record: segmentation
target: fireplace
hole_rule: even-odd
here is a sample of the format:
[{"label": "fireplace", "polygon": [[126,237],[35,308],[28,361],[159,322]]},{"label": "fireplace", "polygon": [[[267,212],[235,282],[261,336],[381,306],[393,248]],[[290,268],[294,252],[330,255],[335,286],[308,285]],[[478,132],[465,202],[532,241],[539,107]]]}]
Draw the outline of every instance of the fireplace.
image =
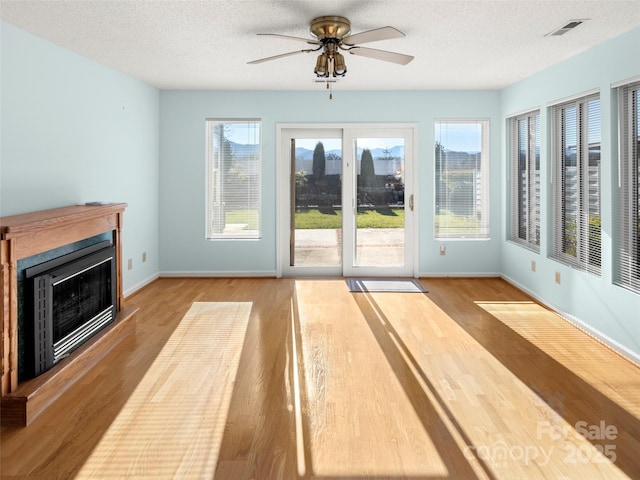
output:
[{"label": "fireplace", "polygon": [[116,249],[110,241],[104,241],[99,243],[26,269],[25,274],[24,369],[27,377],[35,377],[50,369],[115,319],[116,315]]},{"label": "fireplace", "polygon": [[[122,231],[125,203],[107,203],[105,204],[73,205],[0,218],[0,289],[3,293],[3,306],[0,310],[0,327],[2,331],[2,341],[0,345],[0,391],[0,424],[26,426],[41,414],[97,364],[123,340],[135,334],[137,308],[125,307],[122,286]],[[76,250],[96,244],[106,239],[115,250],[115,277],[111,279],[111,295],[115,291],[115,319],[107,324],[76,349],[68,352],[69,356],[60,360],[44,373],[29,379],[20,375],[21,363],[24,359],[26,310],[34,307],[24,303],[25,291],[27,283],[24,270],[34,266],[30,259],[42,255],[40,263],[51,259],[49,253],[61,248],[59,256],[69,252],[68,247]],[[44,270],[34,273],[31,277],[60,269],[62,264],[49,264]],[[74,257],[70,263],[97,252],[84,250],[79,257]],[[32,336],[29,342],[31,351],[36,351]],[[18,263],[25,261],[24,268],[19,268]]]}]

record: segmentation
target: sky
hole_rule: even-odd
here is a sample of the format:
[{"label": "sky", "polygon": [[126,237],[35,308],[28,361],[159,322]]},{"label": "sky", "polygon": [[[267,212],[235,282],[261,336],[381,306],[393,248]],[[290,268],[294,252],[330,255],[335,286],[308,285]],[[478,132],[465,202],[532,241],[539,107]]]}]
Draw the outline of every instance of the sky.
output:
[{"label": "sky", "polygon": [[[248,122],[238,123],[228,122],[225,127],[225,137],[232,142],[240,144],[255,144],[259,143],[260,139],[259,125],[248,128]],[[325,151],[336,150],[341,150],[342,146],[342,139],[334,138],[315,138],[313,139],[296,139],[296,146],[305,148],[313,151],[320,140],[323,144]],[[380,148],[391,148],[395,146],[402,145],[404,140],[400,138],[358,138],[358,147],[371,149]]]},{"label": "sky", "polygon": [[[480,124],[463,124],[455,123],[444,125],[436,125],[436,140],[445,146],[446,149],[454,151],[475,152],[482,151],[481,144],[482,137]],[[402,139],[368,138],[358,140],[358,147],[373,149],[378,148],[391,148],[395,146],[404,144]],[[296,139],[296,146],[313,150],[316,144],[320,139]],[[324,147],[325,151],[336,149],[340,149],[341,141],[338,139],[321,139]]]},{"label": "sky", "polygon": [[[476,152],[481,151],[481,124],[476,122],[468,123],[442,121],[435,124],[435,138],[448,150],[455,151]],[[240,144],[256,144],[260,142],[260,127],[259,123],[251,125],[250,129],[247,122],[239,123],[227,122],[225,129],[226,136],[230,141]],[[385,138],[359,138],[358,147],[373,149],[378,148],[391,148],[402,144],[403,139]],[[325,151],[342,149],[340,139],[322,138],[312,139],[296,139],[296,145],[310,150],[314,149],[318,141],[322,141]]]},{"label": "sky", "polygon": [[229,122],[225,122],[225,138],[232,142],[243,145],[252,144],[260,144],[260,122],[252,123],[247,122],[235,123],[231,121]]},{"label": "sky", "polygon": [[[371,150],[378,148],[393,148],[394,146],[403,145],[404,140],[400,138],[358,138],[358,148],[367,148]],[[325,151],[340,149],[342,144],[341,139],[296,139],[296,146],[305,148],[309,150],[314,150],[317,143],[321,141],[323,144]]]},{"label": "sky", "polygon": [[481,124],[475,122],[471,123],[453,122],[436,122],[435,129],[435,139],[447,150],[461,152],[480,152],[482,149],[482,137]]}]

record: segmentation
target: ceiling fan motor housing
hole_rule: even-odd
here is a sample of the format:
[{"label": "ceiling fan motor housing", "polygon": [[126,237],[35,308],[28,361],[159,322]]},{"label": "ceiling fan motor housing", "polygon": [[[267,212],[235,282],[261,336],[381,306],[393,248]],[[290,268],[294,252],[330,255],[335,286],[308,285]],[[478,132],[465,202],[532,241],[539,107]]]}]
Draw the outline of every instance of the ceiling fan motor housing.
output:
[{"label": "ceiling fan motor housing", "polygon": [[310,30],[312,34],[318,38],[318,40],[331,39],[336,39],[340,40],[345,36],[349,34],[351,26],[349,19],[339,16],[323,16],[314,19],[310,25]]}]

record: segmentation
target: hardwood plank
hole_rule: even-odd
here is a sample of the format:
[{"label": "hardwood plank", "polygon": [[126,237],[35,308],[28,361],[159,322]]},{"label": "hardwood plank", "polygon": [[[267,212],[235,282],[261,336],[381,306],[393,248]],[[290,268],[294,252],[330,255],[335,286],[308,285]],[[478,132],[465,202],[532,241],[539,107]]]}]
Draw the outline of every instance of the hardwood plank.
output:
[{"label": "hardwood plank", "polygon": [[[182,472],[181,478],[260,479],[322,478],[327,479],[388,479],[640,478],[640,400],[640,368],[558,317],[501,279],[423,279],[428,294],[349,293],[343,279],[160,279],[127,299],[127,306],[139,308],[135,334],[124,340],[26,428],[6,427],[1,430],[2,478],[107,478],[119,459],[130,458],[143,478],[165,478],[168,471]],[[194,302],[251,302],[251,310],[238,359],[237,374],[218,356],[213,348],[209,358],[158,370],[156,366],[177,336],[184,342],[193,341],[191,329],[180,329],[183,318]],[[142,439],[133,440],[145,417],[157,415],[164,401],[187,406],[166,414],[166,423]],[[210,401],[215,384],[230,391],[228,411],[212,414]],[[587,427],[601,426],[616,428],[616,435],[594,434],[590,440],[579,433]],[[202,427],[223,421],[222,438],[202,436]],[[200,448],[217,457],[216,467],[196,460]],[[133,407],[140,391],[147,391],[146,400]],[[130,419],[131,430],[122,429],[123,417]],[[148,461],[165,453],[164,461]]]}]

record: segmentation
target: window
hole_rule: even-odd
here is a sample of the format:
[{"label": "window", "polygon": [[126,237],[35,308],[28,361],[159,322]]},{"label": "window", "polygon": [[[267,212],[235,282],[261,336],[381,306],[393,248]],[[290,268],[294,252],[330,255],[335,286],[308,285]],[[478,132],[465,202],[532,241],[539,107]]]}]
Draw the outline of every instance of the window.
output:
[{"label": "window", "polygon": [[225,239],[260,238],[261,201],[260,196],[261,174],[260,139],[260,122],[256,120],[217,120],[207,119],[206,124],[207,150],[207,216],[206,234],[208,239]]},{"label": "window", "polygon": [[619,175],[620,183],[618,211],[618,231],[620,237],[616,246],[617,254],[617,270],[615,278],[615,283],[640,293],[640,100],[639,96],[640,88],[640,81],[620,87],[619,92],[619,136],[620,140]]},{"label": "window", "polygon": [[488,184],[489,180],[489,122],[485,120],[444,120],[435,122],[435,196],[435,238],[489,238]]},{"label": "window", "polygon": [[511,190],[511,240],[521,244],[535,251],[539,251],[540,241],[540,112],[536,111],[515,117],[510,119],[510,134]]},{"label": "window", "polygon": [[554,212],[552,257],[575,268],[599,275],[601,268],[600,182],[600,100],[597,94],[552,106],[553,122],[553,206]]}]

